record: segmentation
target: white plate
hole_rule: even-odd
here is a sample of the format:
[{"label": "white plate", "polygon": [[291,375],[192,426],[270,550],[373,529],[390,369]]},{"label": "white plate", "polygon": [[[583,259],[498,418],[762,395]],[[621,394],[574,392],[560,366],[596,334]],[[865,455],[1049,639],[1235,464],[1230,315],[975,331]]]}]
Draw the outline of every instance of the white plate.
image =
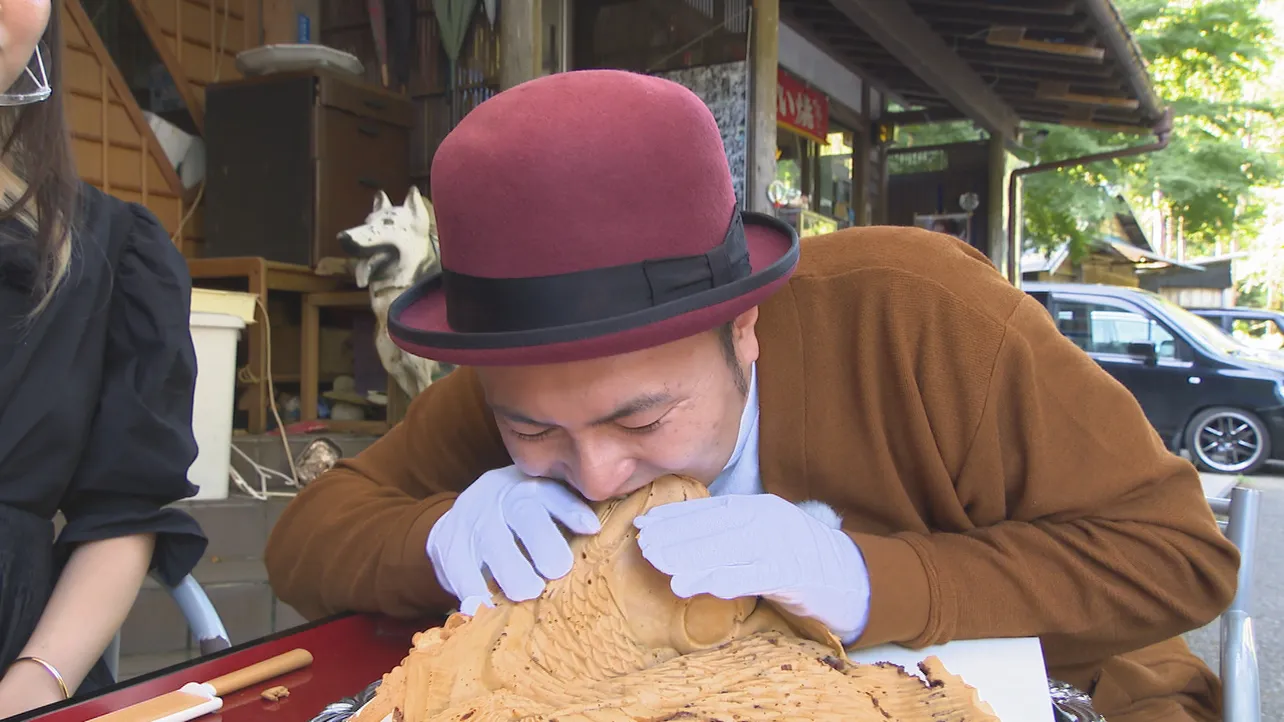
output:
[{"label": "white plate", "polygon": [[314,44],[273,44],[253,48],[237,53],[235,61],[237,69],[245,76],[323,68],[334,69],[360,76],[364,74],[364,67],[360,60],[352,54],[322,45]]},{"label": "white plate", "polygon": [[936,656],[951,674],[960,676],[965,683],[976,689],[980,697],[991,706],[1000,720],[1022,722],[1053,722],[1053,713],[1041,643],[1037,638],[1005,639],[963,640],[917,650],[913,650],[894,645],[886,645],[849,653],[849,659],[859,663],[890,662],[903,666],[907,672],[923,677],[916,665],[929,656]]}]

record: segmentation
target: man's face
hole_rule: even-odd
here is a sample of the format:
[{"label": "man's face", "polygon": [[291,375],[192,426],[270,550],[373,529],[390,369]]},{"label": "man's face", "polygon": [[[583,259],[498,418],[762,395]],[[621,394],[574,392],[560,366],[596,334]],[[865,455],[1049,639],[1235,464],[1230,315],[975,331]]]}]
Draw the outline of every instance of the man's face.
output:
[{"label": "man's face", "polygon": [[758,358],[758,345],[754,330],[758,309],[751,309],[732,324],[731,340],[736,358],[733,368],[718,332],[705,333],[650,349],[601,359],[553,365],[510,367],[484,367],[476,369],[505,443],[517,466],[527,475],[565,480],[591,502],[627,495],[663,474],[685,474],[708,484],[722,471],[735,447],[746,398],[742,380],[748,378],[750,364]]}]

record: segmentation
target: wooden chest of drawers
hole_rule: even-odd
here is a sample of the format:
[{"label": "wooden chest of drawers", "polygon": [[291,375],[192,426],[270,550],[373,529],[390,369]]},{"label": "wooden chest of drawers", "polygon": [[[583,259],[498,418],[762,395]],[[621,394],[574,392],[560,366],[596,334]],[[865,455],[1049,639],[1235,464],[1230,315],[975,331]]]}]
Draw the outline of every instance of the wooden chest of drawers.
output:
[{"label": "wooden chest of drawers", "polygon": [[336,238],[339,232],[364,222],[377,191],[384,191],[399,204],[410,187],[409,135],[412,124],[412,105],[408,99],[342,74],[314,71],[268,75],[212,85],[207,89],[206,120],[207,181],[204,213],[205,257],[258,256],[274,261],[314,266],[324,257],[345,256]]}]

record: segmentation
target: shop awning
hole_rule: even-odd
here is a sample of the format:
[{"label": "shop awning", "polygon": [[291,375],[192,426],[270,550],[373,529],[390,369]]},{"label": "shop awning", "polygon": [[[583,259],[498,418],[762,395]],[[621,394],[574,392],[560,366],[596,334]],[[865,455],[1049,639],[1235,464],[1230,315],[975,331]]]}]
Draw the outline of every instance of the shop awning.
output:
[{"label": "shop awning", "polygon": [[1153,251],[1145,249],[1120,241],[1112,239],[1103,239],[1103,245],[1111,250],[1116,255],[1134,264],[1143,265],[1152,265],[1164,267],[1174,267],[1197,271],[1203,271],[1203,266],[1193,263],[1189,263],[1161,255]]},{"label": "shop awning", "polygon": [[[1190,271],[1204,271],[1206,267],[1195,262],[1185,262],[1161,255],[1151,250],[1141,248],[1119,240],[1108,238],[1100,238],[1089,243],[1092,252],[1151,270],[1170,268],[1178,268]],[[1054,249],[1048,250],[1027,250],[1022,258],[1021,265],[1022,273],[1055,273],[1069,258],[1069,244],[1064,244]]]},{"label": "shop awning", "polygon": [[969,118],[992,133],[1014,140],[1022,121],[1148,132],[1163,120],[1164,108],[1154,89],[1139,51],[1111,0],[780,0],[782,21],[832,56],[879,83],[887,94],[911,108],[893,121],[908,124]]}]

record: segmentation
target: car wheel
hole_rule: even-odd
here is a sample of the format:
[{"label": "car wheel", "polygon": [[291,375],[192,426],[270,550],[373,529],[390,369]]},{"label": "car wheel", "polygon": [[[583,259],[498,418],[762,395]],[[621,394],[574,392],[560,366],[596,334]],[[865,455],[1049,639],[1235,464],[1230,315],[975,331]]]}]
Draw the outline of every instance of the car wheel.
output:
[{"label": "car wheel", "polygon": [[1249,474],[1259,469],[1270,457],[1271,440],[1261,419],[1251,412],[1229,407],[1216,407],[1202,410],[1190,422],[1187,429],[1186,445],[1196,466],[1202,471],[1231,474]]}]

